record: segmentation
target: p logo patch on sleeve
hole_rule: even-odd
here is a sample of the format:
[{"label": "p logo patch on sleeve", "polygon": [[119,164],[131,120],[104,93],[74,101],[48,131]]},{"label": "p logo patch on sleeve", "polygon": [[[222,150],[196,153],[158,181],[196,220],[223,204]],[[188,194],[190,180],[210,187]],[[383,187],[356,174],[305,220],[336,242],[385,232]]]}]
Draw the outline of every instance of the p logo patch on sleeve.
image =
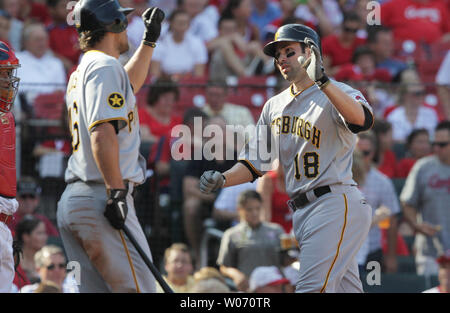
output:
[{"label": "p logo patch on sleeve", "polygon": [[107,99],[108,105],[114,109],[119,109],[123,107],[125,103],[124,97],[119,93],[115,92],[109,95]]}]

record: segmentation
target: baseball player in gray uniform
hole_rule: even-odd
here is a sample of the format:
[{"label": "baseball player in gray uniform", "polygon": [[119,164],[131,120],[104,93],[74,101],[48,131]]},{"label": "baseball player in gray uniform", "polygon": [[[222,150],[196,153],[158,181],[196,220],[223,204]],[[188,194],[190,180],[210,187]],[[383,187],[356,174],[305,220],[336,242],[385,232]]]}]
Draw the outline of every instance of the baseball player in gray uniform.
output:
[{"label": "baseball player in gray uniform", "polygon": [[80,45],[85,53],[75,72],[71,76],[68,84],[66,98],[73,149],[65,175],[67,186],[58,204],[57,220],[63,242],[69,261],[76,261],[80,263],[81,292],[156,292],[154,278],[138,252],[123,233],[122,229],[125,224],[146,254],[151,257],[147,241],[136,216],[132,193],[135,186],[144,182],[146,168],[144,159],[139,153],[140,140],[139,133],[139,122],[135,96],[145,81],[156,40],[159,36],[164,13],[158,8],[149,8],[142,16],[146,29],[142,43],[128,63],[123,67],[118,60],[119,55],[129,49],[126,28],[128,24],[126,15],[134,10],[130,8],[122,8],[117,0],[80,0],[74,8],[74,16],[79,17],[76,26],[80,36]]},{"label": "baseball player in gray uniform", "polygon": [[208,171],[203,174],[200,181],[200,187],[203,192],[211,192],[220,188],[255,180],[268,170],[261,152],[268,142],[261,137],[262,129],[269,131],[285,173],[286,188],[291,200],[287,203],[293,211],[293,229],[300,248],[299,258],[300,266],[296,292],[363,292],[355,256],[367,236],[371,219],[371,210],[352,178],[352,154],[356,141],[355,133],[369,129],[373,122],[372,110],[360,92],[345,84],[329,79],[325,74],[322,64],[320,39],[314,30],[299,24],[287,24],[278,29],[274,40],[264,47],[264,52],[273,57],[275,65],[285,79],[291,83],[290,87],[267,101],[257,124],[257,131],[241,152],[239,162],[231,169],[223,173]]}]

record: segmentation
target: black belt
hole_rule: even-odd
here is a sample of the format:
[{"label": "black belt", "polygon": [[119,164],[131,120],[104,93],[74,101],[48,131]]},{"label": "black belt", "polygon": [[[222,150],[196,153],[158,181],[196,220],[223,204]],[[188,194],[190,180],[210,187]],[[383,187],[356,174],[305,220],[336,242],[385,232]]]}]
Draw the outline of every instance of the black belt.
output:
[{"label": "black belt", "polygon": [[[305,192],[292,199],[287,201],[287,204],[290,209],[294,212],[298,209],[300,209],[310,202],[307,197]],[[317,198],[318,198],[330,192],[331,192],[331,190],[329,186],[320,186],[322,187],[314,188],[313,192]]]}]

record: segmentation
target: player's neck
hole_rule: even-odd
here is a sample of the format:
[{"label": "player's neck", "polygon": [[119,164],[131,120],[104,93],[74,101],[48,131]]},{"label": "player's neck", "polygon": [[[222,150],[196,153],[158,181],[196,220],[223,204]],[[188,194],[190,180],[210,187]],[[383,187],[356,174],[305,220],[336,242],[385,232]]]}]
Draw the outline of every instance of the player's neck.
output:
[{"label": "player's neck", "polygon": [[105,38],[96,44],[93,48],[88,50],[95,50],[100,51],[115,58],[119,58],[120,54],[119,49],[118,51],[117,46],[114,41],[109,38],[110,37],[105,37]]},{"label": "player's neck", "polygon": [[291,91],[295,94],[299,93],[305,90],[313,85],[314,83],[309,77],[305,77],[295,82],[291,85]]}]

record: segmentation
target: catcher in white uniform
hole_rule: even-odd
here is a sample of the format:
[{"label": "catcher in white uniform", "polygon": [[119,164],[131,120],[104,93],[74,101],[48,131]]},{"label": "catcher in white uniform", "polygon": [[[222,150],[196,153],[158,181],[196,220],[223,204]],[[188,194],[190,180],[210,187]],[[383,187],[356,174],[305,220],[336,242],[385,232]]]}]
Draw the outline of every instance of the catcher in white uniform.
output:
[{"label": "catcher in white uniform", "polygon": [[[258,120],[256,132],[241,152],[239,162],[231,169],[223,173],[208,171],[201,176],[200,187],[203,192],[211,192],[220,188],[255,180],[266,172],[271,161],[263,158],[262,153],[271,138],[285,173],[286,188],[291,200],[287,203],[293,211],[293,229],[300,247],[299,260],[301,264],[296,288],[296,292],[363,292],[355,256],[367,236],[371,219],[371,209],[357,188],[352,176],[352,154],[356,141],[356,133],[371,128],[373,121],[372,109],[360,92],[345,84],[331,80],[326,76],[322,64],[320,38],[314,30],[299,24],[287,24],[278,29],[274,40],[264,47],[264,53],[275,58],[274,62],[284,78],[291,83],[290,87],[267,101]],[[265,131],[269,133],[267,141],[261,134]]]}]

